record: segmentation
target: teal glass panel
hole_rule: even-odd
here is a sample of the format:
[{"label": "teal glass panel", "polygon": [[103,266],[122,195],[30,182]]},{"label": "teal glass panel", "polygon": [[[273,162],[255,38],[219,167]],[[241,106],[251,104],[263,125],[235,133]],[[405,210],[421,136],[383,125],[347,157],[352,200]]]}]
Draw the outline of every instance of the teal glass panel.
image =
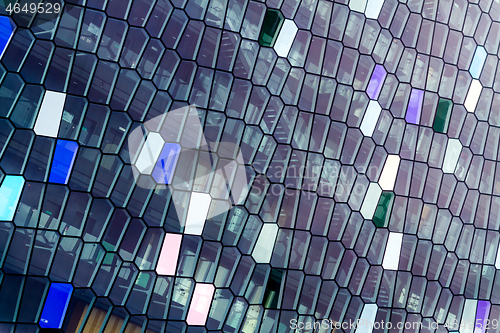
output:
[{"label": "teal glass panel", "polygon": [[373,218],[373,221],[376,226],[381,228],[383,227],[387,227],[392,209],[394,198],[394,193],[391,191],[384,191],[382,193]]},{"label": "teal glass panel", "polygon": [[279,10],[272,9],[268,9],[264,18],[259,39],[259,45],[266,47],[273,47],[284,21],[284,17]]},{"label": "teal glass panel", "polygon": [[272,269],[267,284],[263,300],[263,306],[268,309],[278,309],[278,303],[281,286],[283,275],[283,271],[276,269]]},{"label": "teal glass panel", "polygon": [[7,175],[3,181],[0,187],[0,221],[12,221],[19,200],[25,181],[22,176],[17,176]]},{"label": "teal glass panel", "polygon": [[433,127],[434,131],[441,133],[446,133],[448,129],[453,103],[451,100],[440,98],[434,120]]}]

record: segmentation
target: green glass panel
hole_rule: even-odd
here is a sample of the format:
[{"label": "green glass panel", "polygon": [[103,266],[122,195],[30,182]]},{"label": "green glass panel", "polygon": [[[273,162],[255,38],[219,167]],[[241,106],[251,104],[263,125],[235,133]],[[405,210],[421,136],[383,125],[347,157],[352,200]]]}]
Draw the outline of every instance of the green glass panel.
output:
[{"label": "green glass panel", "polygon": [[445,133],[447,132],[450,119],[451,115],[451,112],[453,104],[451,100],[440,98],[434,121],[433,126],[434,131],[441,133]]},{"label": "green glass panel", "polygon": [[272,9],[268,9],[265,16],[262,26],[259,39],[259,45],[266,47],[273,47],[278,35],[282,25],[284,21],[284,17],[279,10]]},{"label": "green glass panel", "polygon": [[110,253],[104,252],[107,251],[113,251],[115,250],[115,246],[106,241],[102,241],[101,243],[104,248],[104,251],[103,250],[100,249],[99,252],[97,262],[100,258],[100,256],[104,254],[105,256],[103,260],[103,264],[106,265],[112,265],[114,256],[112,253]]},{"label": "green glass panel", "polygon": [[263,304],[264,308],[271,309],[278,309],[278,302],[283,274],[283,270],[272,269],[267,284],[263,300]]},{"label": "green glass panel", "polygon": [[111,265],[113,264],[113,260],[114,256],[112,253],[106,253],[106,255],[105,256],[102,264],[107,265]]},{"label": "green glass panel", "polygon": [[107,252],[108,251],[113,251],[115,250],[115,246],[114,245],[109,243],[110,242],[102,241],[101,243]]},{"label": "green glass panel", "polygon": [[391,191],[384,191],[381,196],[374,215],[373,220],[374,224],[378,227],[387,227],[392,209],[394,198],[394,193]]},{"label": "green glass panel", "polygon": [[139,272],[135,283],[140,286],[144,288],[146,288],[150,277],[149,274],[143,273],[144,272]]}]

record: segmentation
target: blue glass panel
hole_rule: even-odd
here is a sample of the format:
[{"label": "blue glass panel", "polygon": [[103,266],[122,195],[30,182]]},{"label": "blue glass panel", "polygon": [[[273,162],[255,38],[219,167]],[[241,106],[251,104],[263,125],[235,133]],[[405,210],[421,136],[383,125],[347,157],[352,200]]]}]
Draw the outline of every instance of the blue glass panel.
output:
[{"label": "blue glass panel", "polygon": [[479,45],[476,49],[469,71],[471,75],[474,79],[479,79],[480,75],[486,59],[487,53],[484,47],[480,46]]},{"label": "blue glass panel", "polygon": [[73,289],[73,287],[71,284],[63,283],[52,283],[49,290],[45,303],[39,324],[44,328],[53,328],[57,329],[61,328],[69,303]]},{"label": "blue glass panel", "polygon": [[12,36],[14,28],[15,25],[14,25],[9,17],[4,16],[0,16],[0,58],[1,58]]},{"label": "blue glass panel", "polygon": [[156,182],[160,184],[170,184],[173,176],[178,159],[181,148],[179,144],[173,143],[166,143],[164,146],[159,158],[153,171],[152,175]]},{"label": "blue glass panel", "polygon": [[0,221],[12,221],[19,200],[25,181],[22,176],[17,176],[7,175],[4,179],[2,184],[0,187]]},{"label": "blue glass panel", "polygon": [[76,155],[78,149],[78,145],[76,142],[63,140],[58,140],[56,147],[49,180],[49,182],[64,184],[67,184],[69,177]]}]

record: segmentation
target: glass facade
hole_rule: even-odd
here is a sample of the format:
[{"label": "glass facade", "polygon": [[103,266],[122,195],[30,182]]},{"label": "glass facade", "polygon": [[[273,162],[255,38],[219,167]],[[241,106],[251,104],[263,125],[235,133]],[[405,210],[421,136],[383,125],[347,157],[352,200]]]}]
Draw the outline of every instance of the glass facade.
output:
[{"label": "glass facade", "polygon": [[499,87],[500,1],[494,0],[159,0],[0,0],[0,332],[159,333],[245,332],[452,333],[500,333],[500,181],[500,96]]}]

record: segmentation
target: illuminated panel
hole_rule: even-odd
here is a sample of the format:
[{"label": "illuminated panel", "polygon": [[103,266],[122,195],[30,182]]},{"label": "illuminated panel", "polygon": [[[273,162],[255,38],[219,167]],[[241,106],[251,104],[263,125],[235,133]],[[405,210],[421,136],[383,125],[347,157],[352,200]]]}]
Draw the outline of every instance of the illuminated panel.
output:
[{"label": "illuminated panel", "polygon": [[384,0],[368,0],[367,7],[365,11],[365,16],[368,18],[374,19],[378,19],[378,17],[380,13],[384,3]]},{"label": "illuminated panel", "polygon": [[188,325],[205,325],[209,312],[212,299],[215,289],[212,284],[207,284],[197,283],[195,287],[192,299],[187,316],[186,320]]},{"label": "illuminated panel", "polygon": [[52,165],[49,180],[49,182],[63,184],[67,184],[76,156],[78,148],[78,144],[76,142],[63,140],[58,140],[57,142]]},{"label": "illuminated panel", "polygon": [[203,231],[211,201],[211,197],[210,194],[193,192],[191,195],[184,233],[187,234],[197,235],[201,235]]},{"label": "illuminated panel", "polygon": [[479,80],[475,79],[473,79],[471,84],[465,100],[464,105],[467,111],[470,112],[475,112],[476,107],[479,100],[482,90],[482,86]]},{"label": "illuminated panel", "polygon": [[57,92],[50,91],[46,91],[40,108],[34,128],[35,133],[39,135],[51,137],[57,137],[61,121],[61,119],[66,98],[66,94]]},{"label": "illuminated panel", "polygon": [[6,175],[0,187],[0,221],[12,221],[25,181],[22,176],[18,176]]},{"label": "illuminated panel", "polygon": [[418,125],[420,121],[420,118],[423,100],[424,92],[423,90],[413,89],[412,89],[405,119],[409,123],[416,124]]},{"label": "illuminated panel", "polygon": [[44,306],[40,321],[39,322],[40,326],[44,328],[52,328],[57,329],[61,328],[69,303],[73,289],[73,287],[71,284],[61,283],[52,283],[49,290]]},{"label": "illuminated panel", "polygon": [[178,234],[173,234],[167,233],[165,237],[156,269],[157,274],[162,275],[175,275],[179,253],[181,245],[182,239],[182,235]]},{"label": "illuminated panel", "polygon": [[391,232],[388,239],[382,265],[384,269],[389,270],[397,270],[399,265],[399,259],[401,250],[403,235],[402,233],[397,233]]},{"label": "illuminated panel", "polygon": [[361,315],[358,321],[357,322],[357,328],[355,332],[358,333],[371,333],[373,330],[374,325],[378,308],[379,307],[375,304],[365,304]]},{"label": "illuminated panel", "polygon": [[479,301],[478,301],[476,314],[475,327],[474,333],[483,333],[486,331],[486,327],[490,327],[490,323],[488,319],[491,306],[490,302],[481,300]]},{"label": "illuminated panel", "polygon": [[377,183],[370,183],[366,194],[360,211],[362,215],[365,219],[372,219],[376,210],[380,197],[382,193],[382,189],[380,187]]},{"label": "illuminated panel", "polygon": [[387,158],[379,180],[378,182],[383,191],[393,191],[395,182],[399,168],[400,163],[400,159],[399,155],[389,155]]},{"label": "illuminated panel", "polygon": [[474,79],[479,79],[487,56],[487,53],[484,47],[480,46],[479,45],[476,49],[469,71],[471,75]]},{"label": "illuminated panel", "polygon": [[377,101],[370,101],[362,121],[360,128],[361,131],[365,136],[370,137],[372,136],[374,131],[382,109]]},{"label": "illuminated panel", "polygon": [[9,17],[5,16],[0,16],[0,59],[1,59],[12,37],[15,25],[14,25]]},{"label": "illuminated panel", "polygon": [[364,13],[367,18],[373,19],[377,19],[380,13],[384,3],[384,0],[357,0],[353,1],[349,1],[349,6],[351,10],[359,12]]},{"label": "illuminated panel", "polygon": [[376,65],[371,77],[366,91],[370,99],[374,100],[378,99],[378,97],[382,88],[384,81],[386,77],[387,73],[382,65]]},{"label": "illuminated panel", "polygon": [[457,139],[450,139],[449,138],[448,143],[446,150],[445,156],[442,169],[444,173],[454,173],[457,164],[462,150],[462,146],[459,140]]},{"label": "illuminated panel", "polygon": [[279,229],[277,225],[273,223],[267,223],[263,225],[263,226],[254,249],[252,253],[252,257],[254,258],[257,263],[269,263],[271,259],[272,251],[273,250],[277,235]]},{"label": "illuminated panel", "polygon": [[460,323],[464,324],[460,326],[459,332],[462,333],[473,333],[474,331],[475,322],[474,321],[476,317],[476,311],[478,303],[478,300],[466,299],[465,301],[465,305],[463,309],[462,317]]},{"label": "illuminated panel", "polygon": [[351,10],[359,12],[364,13],[366,9],[366,6],[367,0],[358,0],[356,1],[349,1],[349,6]]},{"label": "illuminated panel", "polygon": [[285,20],[274,46],[276,53],[281,57],[287,57],[292,45],[296,35],[298,31],[296,24],[291,20]]},{"label": "illuminated panel", "polygon": [[155,165],[163,149],[164,141],[159,133],[149,133],[135,164],[140,173],[145,174],[149,174],[152,172]]}]

